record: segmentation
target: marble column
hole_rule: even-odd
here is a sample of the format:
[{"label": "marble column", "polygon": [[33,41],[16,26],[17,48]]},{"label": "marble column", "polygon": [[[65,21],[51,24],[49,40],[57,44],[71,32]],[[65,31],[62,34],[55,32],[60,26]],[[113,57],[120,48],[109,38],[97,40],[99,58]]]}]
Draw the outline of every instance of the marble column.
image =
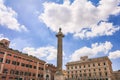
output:
[{"label": "marble column", "polygon": [[57,50],[57,70],[55,76],[55,80],[64,80],[64,76],[62,70],[62,58],[63,56],[62,51],[63,53],[62,48],[62,39],[64,36],[65,35],[61,32],[61,28],[60,28],[58,33],[56,35],[58,41]]}]

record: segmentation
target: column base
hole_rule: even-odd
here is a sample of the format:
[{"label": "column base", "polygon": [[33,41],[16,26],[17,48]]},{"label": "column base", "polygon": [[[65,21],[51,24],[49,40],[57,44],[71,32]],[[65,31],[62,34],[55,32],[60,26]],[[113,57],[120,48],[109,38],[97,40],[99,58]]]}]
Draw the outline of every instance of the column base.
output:
[{"label": "column base", "polygon": [[61,72],[57,71],[55,75],[54,76],[54,80],[65,80],[64,74]]}]

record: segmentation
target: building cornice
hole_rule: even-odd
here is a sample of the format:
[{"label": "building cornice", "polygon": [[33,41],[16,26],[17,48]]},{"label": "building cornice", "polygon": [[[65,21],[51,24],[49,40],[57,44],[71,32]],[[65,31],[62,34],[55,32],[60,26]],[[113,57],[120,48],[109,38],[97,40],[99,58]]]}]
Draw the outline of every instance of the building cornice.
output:
[{"label": "building cornice", "polygon": [[83,64],[87,63],[96,62],[100,61],[99,62],[107,60],[111,63],[112,63],[108,57],[109,56],[102,56],[104,57],[92,58],[88,59],[84,61],[78,60],[80,61],[76,61],[68,62],[66,65],[66,66],[71,65],[73,65]]},{"label": "building cornice", "polygon": [[39,61],[45,63],[47,63],[43,60],[41,60],[35,57],[36,56],[29,55],[25,53],[23,53],[17,50],[15,50],[11,48],[5,48],[5,47],[0,45],[0,49],[5,50],[3,51],[8,52],[16,55],[30,59],[34,60],[35,62]]}]

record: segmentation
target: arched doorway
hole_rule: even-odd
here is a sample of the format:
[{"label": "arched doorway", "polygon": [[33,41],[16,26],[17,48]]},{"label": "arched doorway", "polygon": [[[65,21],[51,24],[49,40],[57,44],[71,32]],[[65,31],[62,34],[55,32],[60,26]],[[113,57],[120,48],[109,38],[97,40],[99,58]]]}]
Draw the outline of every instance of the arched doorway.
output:
[{"label": "arched doorway", "polygon": [[49,75],[47,73],[46,78],[46,80],[49,80]]}]

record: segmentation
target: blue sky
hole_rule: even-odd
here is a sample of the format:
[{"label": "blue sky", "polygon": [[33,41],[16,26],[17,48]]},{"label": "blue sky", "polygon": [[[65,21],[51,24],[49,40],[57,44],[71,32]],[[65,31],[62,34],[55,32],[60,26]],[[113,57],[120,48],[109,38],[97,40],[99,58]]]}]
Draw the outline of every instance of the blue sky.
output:
[{"label": "blue sky", "polygon": [[63,60],[65,66],[66,62],[80,60],[78,59],[82,56],[89,56],[89,58],[99,57],[103,56],[107,56],[111,59],[113,68],[113,70],[117,70],[120,69],[120,63],[119,65],[120,59],[120,36],[119,38],[120,30],[120,1],[118,0],[0,0],[0,39],[1,39],[5,38],[10,40],[11,42],[10,47],[21,51],[37,57],[47,62],[52,63],[56,65],[57,42],[56,33],[57,33],[59,28],[61,27],[63,32],[66,35],[63,39],[63,51],[64,55]]}]

